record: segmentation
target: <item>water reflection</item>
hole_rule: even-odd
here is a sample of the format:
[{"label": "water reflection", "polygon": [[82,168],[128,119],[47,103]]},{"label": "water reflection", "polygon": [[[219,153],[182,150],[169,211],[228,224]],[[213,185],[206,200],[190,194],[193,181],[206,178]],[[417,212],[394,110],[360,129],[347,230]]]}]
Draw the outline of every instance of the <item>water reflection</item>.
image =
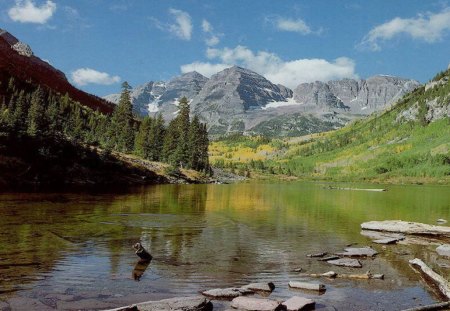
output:
[{"label": "water reflection", "polygon": [[141,278],[151,262],[151,260],[139,260],[134,267],[133,271],[132,272],[132,276],[135,281],[140,281]]},{"label": "water reflection", "polygon": [[[292,271],[299,266],[312,273],[322,273],[331,269],[326,264],[305,258],[308,253],[341,251],[348,244],[366,245],[371,241],[360,234],[360,224],[366,220],[399,219],[433,223],[439,218],[450,219],[448,188],[438,187],[388,186],[389,192],[380,193],[341,191],[323,189],[323,183],[282,183],[277,184],[201,185],[162,185],[143,188],[127,194],[0,194],[0,300],[11,296],[10,291],[19,291],[20,295],[38,295],[43,292],[71,293],[101,292],[104,296],[119,294],[125,297],[139,293],[147,293],[150,299],[157,293],[167,297],[184,294],[190,295],[202,289],[242,285],[249,282],[265,280],[279,284],[297,276]],[[406,263],[414,256],[430,262],[435,269],[446,276],[449,270],[435,264],[441,260],[433,251],[433,246],[399,246],[377,249],[382,253],[374,260],[364,260],[364,269],[386,274],[388,282],[356,282],[337,280],[330,284],[333,289],[322,296],[323,301],[348,298],[357,286],[360,296],[373,302],[380,298],[377,294],[402,289],[405,303],[413,296],[419,297],[425,302],[434,300],[420,286],[418,277]],[[130,247],[138,241],[154,256],[152,264],[136,263],[136,256]],[[274,294],[284,297],[292,294],[287,290],[277,288]]]}]

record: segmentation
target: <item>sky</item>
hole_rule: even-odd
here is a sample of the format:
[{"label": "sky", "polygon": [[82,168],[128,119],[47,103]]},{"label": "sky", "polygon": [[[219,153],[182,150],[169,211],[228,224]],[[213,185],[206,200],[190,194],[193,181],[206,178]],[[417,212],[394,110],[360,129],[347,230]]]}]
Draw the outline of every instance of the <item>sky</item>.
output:
[{"label": "sky", "polygon": [[195,70],[208,77],[230,66],[237,65],[250,69],[264,76],[272,82],[295,88],[299,83],[347,78],[366,78],[379,74],[415,79],[423,83],[429,80],[438,72],[446,69],[450,62],[450,0],[360,0],[282,0],[209,0],[71,0],[0,0],[0,26],[31,46],[34,54],[64,72],[71,83],[84,90],[100,96],[120,92],[121,82],[128,81],[133,87],[149,81],[168,80],[183,73]]}]

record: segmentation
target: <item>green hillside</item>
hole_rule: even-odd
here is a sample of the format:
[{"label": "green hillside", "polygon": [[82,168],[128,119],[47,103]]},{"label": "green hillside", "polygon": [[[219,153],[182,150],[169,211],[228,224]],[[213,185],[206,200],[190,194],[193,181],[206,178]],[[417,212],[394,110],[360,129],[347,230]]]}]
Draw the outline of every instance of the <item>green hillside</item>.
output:
[{"label": "green hillside", "polygon": [[[386,111],[372,115],[368,118],[354,122],[339,130],[303,139],[292,139],[278,142],[279,150],[265,153],[265,158],[255,165],[253,160],[243,161],[229,153],[226,159],[214,159],[217,163],[235,170],[244,171],[248,169],[256,173],[290,175],[302,178],[358,181],[362,180],[388,182],[417,182],[450,183],[450,120],[449,116],[450,96],[450,69],[438,74],[431,82],[407,95],[395,105]],[[216,142],[211,147],[215,148],[221,142]],[[237,155],[239,148],[234,147]]]}]

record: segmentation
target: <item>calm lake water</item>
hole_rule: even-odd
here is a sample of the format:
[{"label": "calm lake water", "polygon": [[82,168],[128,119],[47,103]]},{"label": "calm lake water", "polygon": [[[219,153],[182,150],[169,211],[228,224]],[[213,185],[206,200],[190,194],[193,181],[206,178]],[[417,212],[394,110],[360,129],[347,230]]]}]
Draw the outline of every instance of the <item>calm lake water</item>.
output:
[{"label": "calm lake water", "polygon": [[[54,193],[0,194],[0,308],[36,310],[57,309],[102,309],[136,302],[196,294],[200,291],[217,287],[241,286],[250,282],[273,281],[277,287],[270,297],[283,299],[296,295],[310,297],[318,301],[317,310],[368,310],[397,310],[438,301],[439,297],[422,281],[420,276],[408,264],[408,260],[418,256],[444,276],[450,277],[449,260],[436,254],[434,246],[389,245],[384,249],[379,245],[373,245],[381,253],[373,259],[362,260],[363,269],[340,268],[306,257],[309,253],[342,251],[348,244],[355,243],[358,247],[372,245],[370,240],[360,234],[360,223],[371,220],[398,219],[435,224],[438,218],[450,219],[450,188],[442,186],[384,186],[388,192],[369,192],[325,189],[329,183],[251,183],[228,185],[161,185],[142,188],[123,194]],[[385,280],[319,280],[327,286],[326,293],[320,294],[290,290],[287,284],[289,280],[314,280],[302,278],[293,270],[299,267],[308,273],[323,273],[331,270],[344,273],[385,273]],[[138,260],[131,246],[139,240],[155,257],[148,267],[136,266]],[[354,184],[350,187],[379,188],[380,186]],[[226,303],[215,303],[215,310],[225,309]]]}]

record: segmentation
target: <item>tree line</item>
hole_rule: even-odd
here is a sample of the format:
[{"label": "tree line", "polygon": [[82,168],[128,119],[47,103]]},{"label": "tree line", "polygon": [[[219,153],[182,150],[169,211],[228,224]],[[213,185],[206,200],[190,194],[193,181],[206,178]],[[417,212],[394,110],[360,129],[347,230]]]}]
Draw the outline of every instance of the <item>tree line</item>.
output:
[{"label": "tree line", "polygon": [[106,152],[115,151],[131,153],[148,160],[166,162],[177,168],[180,167],[209,172],[210,168],[208,160],[208,147],[209,143],[206,124],[200,122],[197,116],[190,118],[190,109],[188,100],[184,97],[179,100],[179,111],[176,117],[166,125],[161,113],[155,117],[146,117],[139,119],[133,115],[129,84],[124,81],[119,102],[112,115],[106,115],[72,100],[67,94],[61,95],[40,86],[36,87],[27,86],[20,88],[14,78],[10,78],[7,86],[1,86],[4,96],[0,96],[0,134],[20,137],[24,135],[35,137],[53,137],[57,139],[68,139],[78,143],[102,147]]}]

